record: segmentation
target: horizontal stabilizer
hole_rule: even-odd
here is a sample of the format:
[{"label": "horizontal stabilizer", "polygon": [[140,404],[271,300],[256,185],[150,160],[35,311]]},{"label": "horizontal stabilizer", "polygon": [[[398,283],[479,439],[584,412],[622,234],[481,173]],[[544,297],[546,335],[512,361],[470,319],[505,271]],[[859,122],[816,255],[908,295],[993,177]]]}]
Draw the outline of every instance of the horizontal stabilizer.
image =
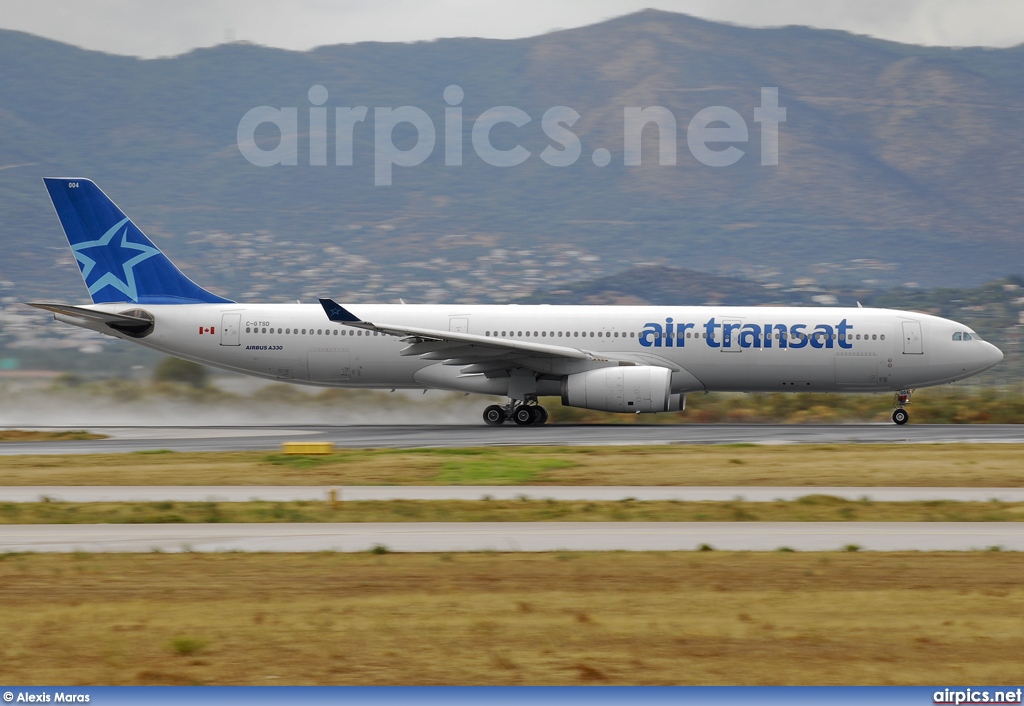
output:
[{"label": "horizontal stabilizer", "polygon": [[81,320],[95,324],[104,324],[117,331],[134,336],[147,333],[152,330],[154,323],[151,317],[136,316],[128,313],[118,314],[98,311],[82,307],[70,305],[26,302],[27,305],[52,312],[57,315]]},{"label": "horizontal stabilizer", "polygon": [[68,316],[104,323],[112,323],[131,324],[152,323],[149,319],[129,315],[108,313],[71,305],[26,302],[27,305]]}]

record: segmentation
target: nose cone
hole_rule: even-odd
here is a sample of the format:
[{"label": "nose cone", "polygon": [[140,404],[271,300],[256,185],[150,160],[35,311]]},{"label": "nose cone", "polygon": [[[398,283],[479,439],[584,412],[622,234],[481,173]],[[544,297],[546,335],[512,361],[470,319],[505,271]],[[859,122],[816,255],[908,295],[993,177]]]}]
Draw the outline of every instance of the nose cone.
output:
[{"label": "nose cone", "polygon": [[983,344],[984,348],[980,351],[978,372],[982,372],[989,369],[998,363],[1003,360],[1004,355],[1000,349],[984,340]]},{"label": "nose cone", "polygon": [[1000,349],[990,343],[986,342],[990,359],[989,367],[993,366],[1003,360],[1004,355]]}]

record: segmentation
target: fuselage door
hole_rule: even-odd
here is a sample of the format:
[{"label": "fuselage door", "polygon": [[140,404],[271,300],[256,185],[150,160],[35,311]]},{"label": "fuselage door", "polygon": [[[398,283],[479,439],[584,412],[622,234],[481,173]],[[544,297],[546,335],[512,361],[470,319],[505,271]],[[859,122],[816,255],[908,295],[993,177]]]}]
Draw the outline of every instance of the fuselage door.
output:
[{"label": "fuselage door", "polygon": [[222,337],[220,345],[225,346],[240,346],[240,324],[241,314],[237,313],[227,313],[222,315],[222,323],[221,327]]},{"label": "fuselage door", "polygon": [[916,321],[905,321],[901,323],[903,328],[904,354],[923,354],[923,343],[921,323]]},{"label": "fuselage door", "polygon": [[740,330],[742,326],[742,321],[733,319],[735,320],[723,320],[721,336],[720,340],[721,344],[720,350],[723,352],[738,352],[742,350],[740,346]]},{"label": "fuselage door", "polygon": [[463,333],[468,333],[468,318],[450,318],[450,332]]}]

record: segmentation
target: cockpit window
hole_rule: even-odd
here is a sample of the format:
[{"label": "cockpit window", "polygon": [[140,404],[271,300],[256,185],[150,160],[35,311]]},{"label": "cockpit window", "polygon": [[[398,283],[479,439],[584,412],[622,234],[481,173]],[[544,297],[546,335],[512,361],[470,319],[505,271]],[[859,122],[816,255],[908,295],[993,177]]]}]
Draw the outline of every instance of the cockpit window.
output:
[{"label": "cockpit window", "polygon": [[958,341],[962,340],[963,336],[963,332],[954,332],[952,336],[952,340],[954,341]]},{"label": "cockpit window", "polygon": [[972,334],[968,332],[964,332],[963,336],[963,340],[972,340]]},{"label": "cockpit window", "polygon": [[973,331],[969,333],[965,332],[964,337],[965,340],[969,340],[972,338],[979,341],[983,340],[980,335]]}]

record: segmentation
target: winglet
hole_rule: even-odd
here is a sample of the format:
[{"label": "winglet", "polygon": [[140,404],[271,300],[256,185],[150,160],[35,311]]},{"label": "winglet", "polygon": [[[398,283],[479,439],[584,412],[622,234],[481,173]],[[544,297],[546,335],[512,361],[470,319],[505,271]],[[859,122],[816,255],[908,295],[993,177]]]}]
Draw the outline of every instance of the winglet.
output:
[{"label": "winglet", "polygon": [[344,323],[348,324],[361,323],[362,320],[331,299],[320,298],[319,301],[329,319],[334,322]]}]

